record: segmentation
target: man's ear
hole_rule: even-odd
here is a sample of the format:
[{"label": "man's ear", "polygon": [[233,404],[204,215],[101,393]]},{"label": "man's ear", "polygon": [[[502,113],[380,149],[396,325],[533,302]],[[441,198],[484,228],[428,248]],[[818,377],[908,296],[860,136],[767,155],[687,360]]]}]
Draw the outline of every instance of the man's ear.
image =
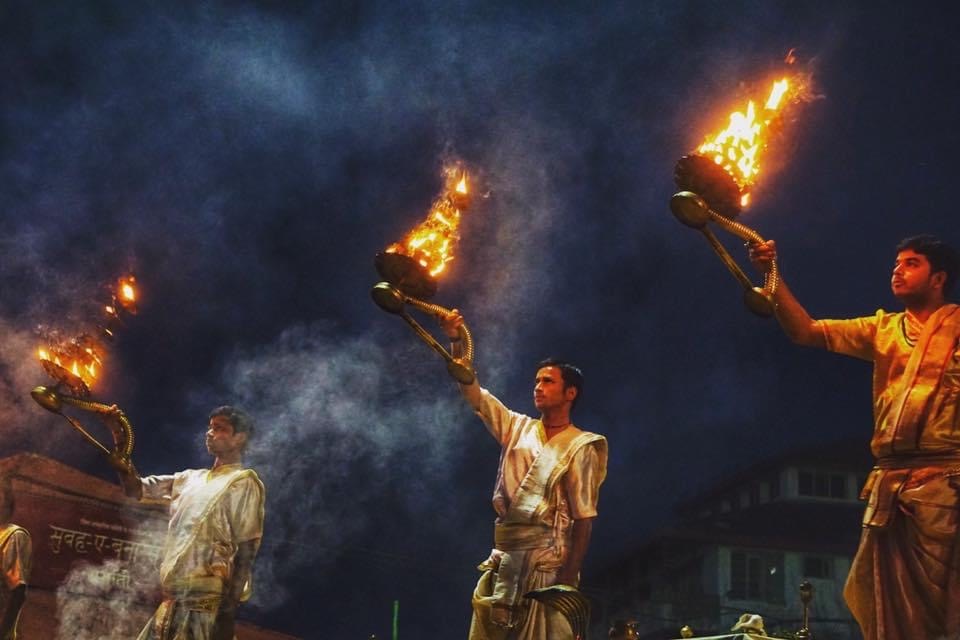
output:
[{"label": "man's ear", "polygon": [[945,271],[939,271],[931,274],[931,284],[935,287],[939,287],[942,291],[945,284],[947,275]]},{"label": "man's ear", "polygon": [[572,401],[576,398],[578,393],[578,389],[574,386],[570,386],[565,388],[564,392],[566,400]]}]

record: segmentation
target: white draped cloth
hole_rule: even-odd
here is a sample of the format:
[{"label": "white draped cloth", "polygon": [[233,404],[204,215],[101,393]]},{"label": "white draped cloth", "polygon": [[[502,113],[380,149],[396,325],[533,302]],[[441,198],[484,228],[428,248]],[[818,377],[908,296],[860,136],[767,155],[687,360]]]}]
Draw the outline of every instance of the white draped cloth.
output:
[{"label": "white draped cloth", "polygon": [[252,575],[234,576],[236,554],[240,544],[254,540],[258,546],[263,532],[264,510],[264,488],[255,472],[235,464],[222,466],[214,470],[186,470],[172,475],[150,476],[142,479],[144,498],[167,500],[170,505],[170,520],[164,543],[160,572],[161,585],[166,599],[139,636],[140,640],[205,640],[209,638],[224,585],[240,579],[244,586],[243,601],[248,598],[252,590]]}]

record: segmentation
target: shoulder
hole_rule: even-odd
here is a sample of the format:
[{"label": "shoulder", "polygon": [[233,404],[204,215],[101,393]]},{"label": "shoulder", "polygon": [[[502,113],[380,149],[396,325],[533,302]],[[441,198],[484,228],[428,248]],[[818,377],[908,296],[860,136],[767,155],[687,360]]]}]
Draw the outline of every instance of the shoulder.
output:
[{"label": "shoulder", "polygon": [[257,473],[252,469],[245,468],[236,472],[234,476],[229,483],[229,489],[234,492],[255,493],[262,496],[265,491],[263,483]]},{"label": "shoulder", "polygon": [[863,320],[871,320],[877,323],[878,326],[884,326],[900,322],[905,315],[904,311],[896,312],[890,312],[883,309],[878,309],[873,316],[869,316]]},{"label": "shoulder", "polygon": [[27,529],[12,523],[0,530],[0,540],[5,541],[12,539],[19,541],[29,541],[31,537]]},{"label": "shoulder", "polygon": [[591,444],[595,443],[600,444],[605,447],[607,443],[606,437],[597,433],[585,430],[575,425],[571,425],[571,427],[574,431],[575,440],[584,444]]},{"label": "shoulder", "polygon": [[29,532],[24,528],[14,524],[11,524],[0,530],[0,549],[3,549],[4,554],[27,555],[31,553],[32,542]]},{"label": "shoulder", "polygon": [[246,468],[238,472],[234,483],[243,483],[263,489],[263,483],[256,471],[252,469]]},{"label": "shoulder", "polygon": [[597,433],[583,430],[572,424],[570,442],[571,455],[575,458],[582,458],[586,457],[597,458],[605,462],[608,452],[608,445],[606,437]]}]

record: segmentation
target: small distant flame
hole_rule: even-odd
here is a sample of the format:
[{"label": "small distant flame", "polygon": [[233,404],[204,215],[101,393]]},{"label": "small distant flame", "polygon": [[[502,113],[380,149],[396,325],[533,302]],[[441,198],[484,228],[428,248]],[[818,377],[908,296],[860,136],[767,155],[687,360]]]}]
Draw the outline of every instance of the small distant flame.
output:
[{"label": "small distant flame", "polygon": [[116,299],[119,304],[129,311],[134,311],[137,300],[136,279],[132,274],[119,279],[117,284]]},{"label": "small distant flame", "polygon": [[454,259],[453,249],[460,236],[458,232],[462,213],[469,206],[467,173],[456,166],[444,169],[446,179],[443,193],[432,203],[430,215],[409,232],[401,242],[390,245],[385,252],[405,255],[415,260],[428,271],[431,277],[435,277],[444,271],[447,263]]},{"label": "small distant flame", "polygon": [[762,109],[759,114],[753,100],[748,101],[745,112],[737,111],[730,114],[728,127],[715,135],[707,137],[705,141],[696,151],[712,160],[726,170],[734,179],[741,191],[741,206],[746,206],[749,202],[749,188],[753,185],[760,170],[758,157],[766,145],[770,124],[778,115],[786,100],[797,87],[787,77],[775,82]]}]

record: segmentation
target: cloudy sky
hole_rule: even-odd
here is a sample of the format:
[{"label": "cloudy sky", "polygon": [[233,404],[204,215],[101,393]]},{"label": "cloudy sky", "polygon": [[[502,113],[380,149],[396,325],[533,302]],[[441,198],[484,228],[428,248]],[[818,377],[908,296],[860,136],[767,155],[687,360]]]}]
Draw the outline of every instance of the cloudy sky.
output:
[{"label": "cloudy sky", "polygon": [[[779,453],[871,433],[868,365],[788,345],[774,322],[749,315],[736,284],[698,234],[678,224],[668,209],[674,163],[778,70],[790,48],[814,79],[817,97],[802,106],[742,221],[779,242],[782,272],[815,317],[847,317],[896,306],[887,286],[893,246],[904,236],[929,231],[958,244],[954,210],[958,149],[956,65],[960,52],[942,3],[734,2],[540,3],[414,2],[11,2],[0,8],[0,422],[4,453],[35,451],[111,478],[97,453],[32,403],[26,392],[45,378],[31,357],[39,324],[69,333],[89,323],[104,285],[131,269],[142,286],[140,312],[120,333],[95,396],[122,406],[137,426],[136,464],[145,474],[208,464],[201,437],[209,408],[226,402],[246,407],[259,419],[261,437],[249,458],[268,485],[268,530],[258,567],[259,593],[243,614],[264,625],[308,638],[388,637],[393,600],[400,600],[401,637],[465,636],[475,567],[492,545],[491,491],[499,450],[459,397],[439,358],[370,300],[374,255],[422,219],[440,187],[443,162],[457,157],[469,167],[481,195],[464,219],[462,242],[434,301],[462,309],[476,340],[480,381],[516,410],[531,411],[532,363],[549,354],[579,362],[587,379],[576,422],[609,437],[611,459],[588,565],[598,569],[671,520],[676,503],[734,469]],[[742,261],[740,242],[723,238]]]}]

